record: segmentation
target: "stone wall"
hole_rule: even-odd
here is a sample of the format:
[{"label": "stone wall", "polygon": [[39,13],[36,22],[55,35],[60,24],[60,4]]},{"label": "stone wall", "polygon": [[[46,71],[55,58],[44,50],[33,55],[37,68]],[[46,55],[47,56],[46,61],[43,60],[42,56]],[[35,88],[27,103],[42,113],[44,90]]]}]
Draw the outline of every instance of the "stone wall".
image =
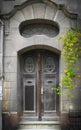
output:
[{"label": "stone wall", "polygon": [[[4,106],[3,107],[3,111],[17,111],[17,90],[17,73],[18,53],[22,52],[22,50],[29,48],[29,49],[36,48],[36,46],[40,48],[44,48],[42,47],[45,46],[45,48],[52,48],[53,52],[54,51],[56,50],[59,55],[62,49],[62,44],[56,41],[60,36],[66,33],[68,29],[75,25],[75,23],[76,21],[68,17],[66,17],[62,10],[59,10],[56,6],[55,4],[51,6],[45,3],[37,3],[35,4],[31,4],[20,10],[12,17],[8,20],[6,22],[5,26],[6,30],[5,34],[4,51],[4,74],[5,78],[4,83],[4,97],[3,102]],[[39,36],[35,35],[31,37],[27,38],[24,37],[20,35],[19,29],[19,25],[24,21],[30,20],[33,19],[41,19],[52,20],[53,22],[57,22],[59,26],[59,33],[56,37],[52,38],[48,37],[44,35]],[[60,80],[62,76],[64,68],[64,62],[62,58],[60,58]],[[7,31],[7,26],[9,26],[8,30]],[[6,33],[7,32],[9,33]],[[8,105],[5,105],[6,104]]]},{"label": "stone wall", "polygon": [[[59,69],[59,79],[61,80],[62,77],[64,73],[65,63],[63,59],[61,54],[62,48],[62,43],[59,41],[57,41],[58,38],[63,35],[71,28],[74,28],[78,25],[76,24],[80,25],[80,14],[78,18],[79,20],[78,22],[77,20],[77,16],[75,13],[78,13],[79,11],[77,12],[77,5],[75,0],[74,3],[75,3],[74,6],[70,0],[71,4],[69,5],[68,1],[62,1],[62,3],[58,3],[61,1],[50,0],[52,1],[38,0],[40,1],[35,0],[35,2],[34,4],[32,0],[30,2],[25,0],[24,1],[20,0],[14,1],[16,0],[10,1],[4,0],[2,3],[1,13],[5,15],[1,15],[5,25],[4,40],[4,77],[3,96],[3,117],[5,117],[6,114],[5,113],[11,117],[15,113],[17,114],[22,111],[20,105],[21,96],[20,93],[20,85],[18,81],[20,80],[19,75],[18,68],[19,70],[19,61],[18,56],[26,51],[33,49],[39,49],[37,48],[43,49],[47,49],[54,52],[58,53],[60,55],[60,59],[59,64],[60,62]],[[34,35],[31,37],[26,38],[20,35],[19,28],[20,24],[24,21],[30,20],[34,19],[50,20],[57,23],[59,27],[59,34],[55,37],[48,37],[44,35]],[[78,84],[79,87],[77,88],[73,91],[75,98],[71,100],[68,99],[66,95],[66,94],[68,90],[67,89],[63,89],[63,94],[61,98],[60,99],[60,109],[61,113],[65,113],[68,113],[69,108],[70,104],[74,104],[72,105],[77,106],[77,100],[81,98],[80,96],[77,96],[80,91],[81,87],[80,88],[81,81],[79,80],[80,81],[76,81],[76,85],[78,82],[79,86]],[[80,69],[81,60],[79,60],[79,61],[78,65]],[[78,74],[81,74],[81,70],[79,70]],[[19,5],[17,6],[14,9],[14,5]],[[4,119],[4,123],[5,122],[5,118],[2,119]],[[64,119],[62,117],[61,120]],[[65,4],[65,6],[62,5]],[[64,7],[66,6],[67,8]],[[6,5],[6,9],[5,7]],[[63,115],[64,118],[64,115],[64,114]]]}]

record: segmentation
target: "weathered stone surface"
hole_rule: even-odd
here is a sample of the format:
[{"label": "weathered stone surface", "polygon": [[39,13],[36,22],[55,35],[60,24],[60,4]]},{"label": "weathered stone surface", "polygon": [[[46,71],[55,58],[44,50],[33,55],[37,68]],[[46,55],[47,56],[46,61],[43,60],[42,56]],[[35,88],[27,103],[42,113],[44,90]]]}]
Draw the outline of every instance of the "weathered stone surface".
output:
[{"label": "weathered stone surface", "polygon": [[[8,13],[12,10],[14,5],[14,1],[2,1],[2,6],[1,11],[4,15],[4,13]],[[6,9],[5,7],[6,5]]]},{"label": "weathered stone surface", "polygon": [[10,100],[17,100],[17,87],[15,86],[14,85],[16,85],[16,83],[13,84],[13,89],[12,87],[10,90],[10,98],[11,96]]},{"label": "weathered stone surface", "polygon": [[17,11],[17,13],[13,16],[16,21],[21,22],[25,20],[24,16],[22,12],[23,11]]},{"label": "weathered stone surface", "polygon": [[67,0],[60,0],[62,1],[58,0],[51,0],[51,1],[56,3],[59,4],[66,4]]},{"label": "weathered stone surface", "polygon": [[61,112],[63,113],[64,112],[68,113],[71,105],[73,105],[73,102],[68,100],[61,102],[62,108]]},{"label": "weathered stone surface", "polygon": [[11,88],[11,82],[5,81],[4,82],[4,88],[6,89]]},{"label": "weathered stone surface", "polygon": [[77,20],[75,19],[76,20],[71,20],[70,24],[71,26],[71,28],[76,29],[77,25]]},{"label": "weathered stone surface", "polygon": [[16,84],[17,86],[16,82],[4,82],[4,86],[3,95],[3,111],[8,111],[9,110],[13,111],[17,110],[17,88]]},{"label": "weathered stone surface", "polygon": [[81,59],[80,57],[77,63],[76,61],[75,68],[79,69],[76,71],[76,72],[80,74],[81,74]]},{"label": "weathered stone surface", "polygon": [[49,19],[53,20],[53,18],[54,18],[56,14],[57,8],[56,6],[51,6],[53,7],[49,6],[46,6],[45,17],[45,19]]},{"label": "weathered stone surface", "polygon": [[8,112],[10,109],[10,104],[9,100],[3,100],[2,109],[3,112]]},{"label": "weathered stone surface", "polygon": [[64,73],[65,65],[65,61],[62,55],[61,55],[60,59],[59,63],[60,61],[59,66],[59,71],[60,73]]},{"label": "weathered stone surface", "polygon": [[[22,10],[23,15],[25,19],[25,20],[32,19],[34,18],[33,9],[32,5],[30,5],[28,6]],[[23,20],[22,19],[22,21],[23,21]]]},{"label": "weathered stone surface", "polygon": [[0,74],[1,76],[2,68],[2,56],[0,54]]},{"label": "weathered stone surface", "polygon": [[17,72],[17,57],[5,57],[4,60],[4,72]]},{"label": "weathered stone surface", "polygon": [[78,9],[78,4],[77,0],[71,1],[73,0],[67,0],[67,7],[70,12],[74,12],[77,13]]},{"label": "weathered stone surface", "polygon": [[[81,77],[77,78],[76,78],[74,82],[75,87],[77,88],[81,88]],[[78,76],[81,76],[81,73],[78,73]]]},{"label": "weathered stone surface", "polygon": [[[4,56],[16,56],[17,54],[16,49],[16,45],[12,43],[12,40],[8,41],[6,41],[4,45],[4,51],[5,49],[4,54]],[[14,48],[14,49],[13,50],[13,48]]]},{"label": "weathered stone surface", "polygon": [[20,130],[25,130],[23,129],[32,130],[30,129],[37,130],[35,129],[40,130],[40,129],[44,130],[48,130],[46,129],[50,130],[54,130],[52,129],[59,130],[60,130],[60,128],[58,124],[56,125],[57,124],[54,125],[50,124],[52,125],[47,125],[43,124],[42,126],[42,124],[38,125],[35,124],[31,125],[33,124],[29,125],[21,125],[19,129]]},{"label": "weathered stone surface", "polygon": [[4,73],[5,77],[4,76],[5,80],[5,81],[10,82],[14,81],[15,83],[17,79],[17,73],[12,73],[6,72],[8,73]]},{"label": "weathered stone surface", "polygon": [[15,101],[14,99],[10,101],[10,111],[13,112],[17,112],[18,108],[16,107],[18,107],[17,104],[17,98]]},{"label": "weathered stone surface", "polygon": [[56,14],[54,18],[54,22],[55,20],[59,25],[61,30],[63,26],[64,27],[66,27],[64,28],[70,27],[70,19],[64,15],[65,14],[61,11],[63,10],[57,10]]},{"label": "weathered stone surface", "polygon": [[17,112],[17,100],[3,100],[3,112]]},{"label": "weathered stone surface", "polygon": [[5,100],[5,101],[10,99],[11,98],[10,93],[10,88],[4,88],[3,91],[3,100]]},{"label": "weathered stone surface", "polygon": [[[14,17],[14,15],[10,20],[10,24],[9,22],[10,26],[9,25],[10,29],[15,28],[19,28],[19,26],[20,22],[16,19]],[[21,12],[22,12],[22,11],[21,10]],[[22,20],[23,20],[23,19],[22,18]],[[9,35],[10,35],[10,34],[9,33]]]},{"label": "weathered stone surface", "polygon": [[36,4],[32,5],[33,9],[33,12],[34,18],[42,18],[40,19],[44,18],[45,14],[46,5],[44,4],[38,3],[40,4]]},{"label": "weathered stone surface", "polygon": [[[27,1],[28,0],[16,0],[13,2],[17,5],[19,5]],[[13,1],[14,0],[12,0],[12,1]]]}]

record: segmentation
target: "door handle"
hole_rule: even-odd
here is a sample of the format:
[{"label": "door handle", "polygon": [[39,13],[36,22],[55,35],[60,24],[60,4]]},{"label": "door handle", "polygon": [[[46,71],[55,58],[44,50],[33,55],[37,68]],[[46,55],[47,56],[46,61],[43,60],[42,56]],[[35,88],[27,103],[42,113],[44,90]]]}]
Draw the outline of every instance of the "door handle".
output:
[{"label": "door handle", "polygon": [[44,93],[43,88],[43,87],[41,87],[41,95],[43,95],[43,91]]}]

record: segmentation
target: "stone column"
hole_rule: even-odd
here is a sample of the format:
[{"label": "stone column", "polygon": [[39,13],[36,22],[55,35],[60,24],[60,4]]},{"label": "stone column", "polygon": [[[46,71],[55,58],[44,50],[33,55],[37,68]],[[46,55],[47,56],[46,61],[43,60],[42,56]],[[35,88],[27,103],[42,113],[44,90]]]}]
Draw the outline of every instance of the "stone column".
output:
[{"label": "stone column", "polygon": [[3,81],[3,23],[0,19],[0,130],[2,130],[2,95]]}]

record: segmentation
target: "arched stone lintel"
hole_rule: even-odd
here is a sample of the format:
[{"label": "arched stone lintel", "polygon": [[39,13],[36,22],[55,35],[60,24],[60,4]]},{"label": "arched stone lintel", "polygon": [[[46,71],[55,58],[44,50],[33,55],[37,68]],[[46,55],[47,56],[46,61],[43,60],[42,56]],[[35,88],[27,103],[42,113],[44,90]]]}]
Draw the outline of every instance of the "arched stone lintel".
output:
[{"label": "arched stone lintel", "polygon": [[12,11],[6,14],[2,14],[0,15],[2,19],[6,20],[9,19],[16,14],[17,11],[22,9],[29,5],[37,3],[44,3],[50,6],[55,5],[56,5],[58,10],[63,10],[64,14],[68,17],[74,19],[78,18],[77,17],[77,14],[73,13],[75,12],[71,12],[65,7],[66,6],[62,4],[58,4],[50,0],[33,0],[35,1],[31,0],[29,0],[25,2],[20,5],[15,5],[13,9],[11,10]]},{"label": "arched stone lintel", "polygon": [[23,48],[17,52],[18,54],[19,55],[20,55],[28,51],[38,49],[45,49],[49,51],[53,52],[59,55],[61,54],[61,51],[53,47],[46,45],[34,45],[27,47]]}]

